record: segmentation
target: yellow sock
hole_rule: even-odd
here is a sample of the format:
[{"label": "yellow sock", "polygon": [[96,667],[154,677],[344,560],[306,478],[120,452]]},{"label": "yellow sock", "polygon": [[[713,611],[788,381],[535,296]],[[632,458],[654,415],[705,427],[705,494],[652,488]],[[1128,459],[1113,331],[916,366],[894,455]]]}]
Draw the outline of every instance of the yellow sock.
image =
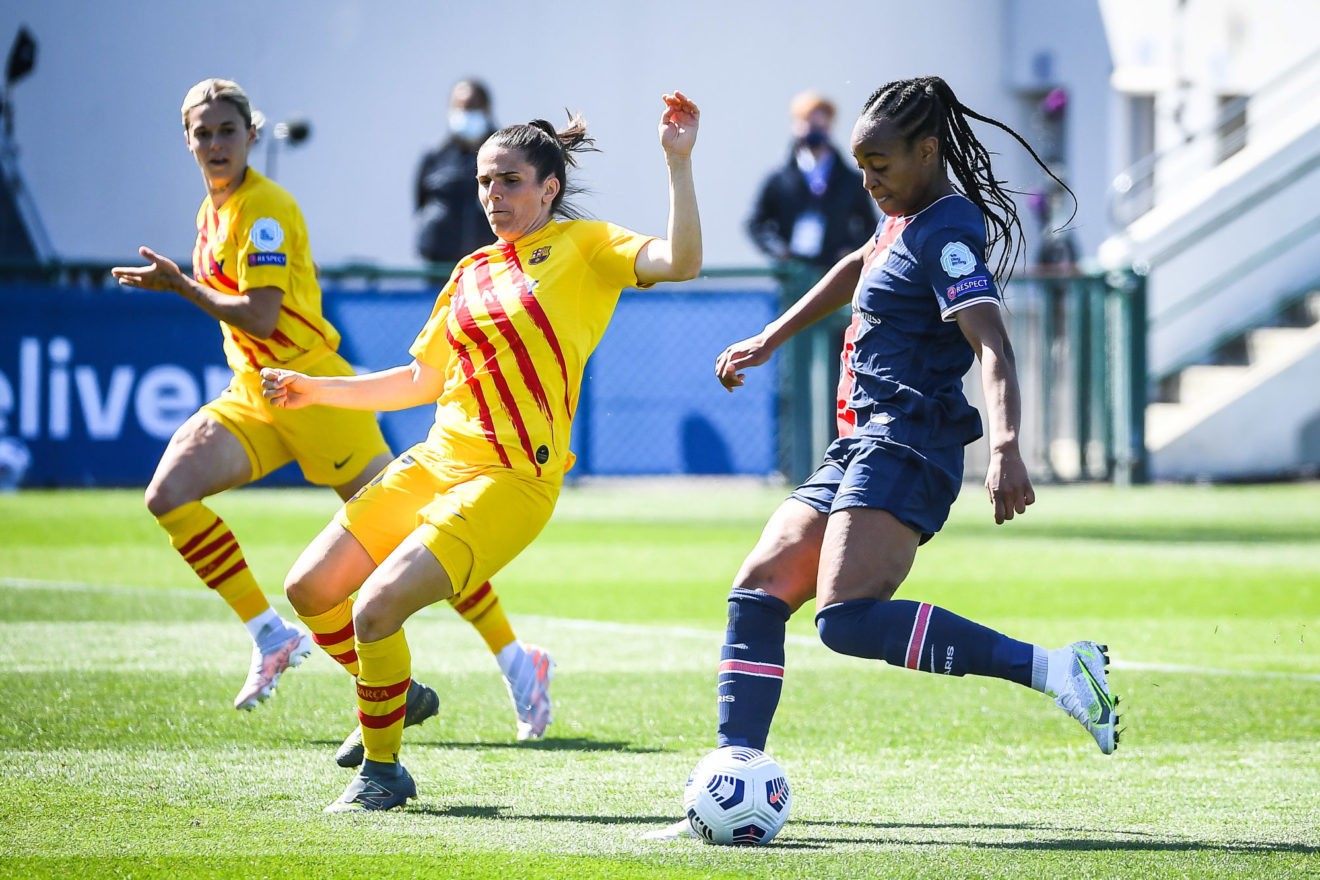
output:
[{"label": "yellow sock", "polygon": [[401,745],[407,693],[411,680],[411,658],[404,632],[400,630],[375,642],[356,642],[360,669],[357,684],[358,715],[362,728],[365,757],[369,760],[386,763],[397,763]]},{"label": "yellow sock", "polygon": [[200,502],[190,502],[156,519],[168,534],[171,544],[205,584],[221,596],[245,623],[271,608],[252,574],[236,538],[221,518]]},{"label": "yellow sock", "polygon": [[299,615],[300,619],[307,625],[315,642],[334,660],[355,677],[360,670],[356,648],[355,633],[352,618],[353,598],[349,597],[338,605],[319,615],[309,616]]},{"label": "yellow sock", "polygon": [[515,634],[491,583],[487,581],[474,589],[449,597],[448,601],[457,613],[472,625],[482,637],[494,655],[515,640]]}]

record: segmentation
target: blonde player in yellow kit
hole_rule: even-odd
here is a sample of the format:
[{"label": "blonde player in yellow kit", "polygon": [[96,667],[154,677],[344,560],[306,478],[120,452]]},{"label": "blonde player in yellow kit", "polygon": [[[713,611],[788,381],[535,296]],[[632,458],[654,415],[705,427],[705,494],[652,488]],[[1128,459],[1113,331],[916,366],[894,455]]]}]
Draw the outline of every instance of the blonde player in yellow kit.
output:
[{"label": "blonde player in yellow kit", "polygon": [[[250,673],[234,702],[236,709],[251,709],[269,697],[282,672],[311,653],[312,638],[284,620],[268,605],[229,526],[202,502],[208,496],[258,479],[294,459],[310,483],[332,486],[343,499],[351,496],[392,458],[373,414],[322,409],[293,412],[271,407],[260,393],[260,368],[291,367],[321,376],[352,376],[354,371],[336,352],[341,337],[322,313],[321,294],[301,212],[289,193],[247,165],[259,127],[245,92],[234,82],[210,78],[189,89],[181,109],[187,143],[202,172],[208,195],[198,211],[192,279],[170,260],[145,247],[139,251],[150,265],[111,270],[121,285],[176,292],[219,320],[225,353],[235,376],[227,390],[179,427],[157,467],[146,494],[147,506],[200,579],[227,601],[251,633],[254,643]],[[454,607],[480,631],[504,667],[518,665],[548,675],[548,657],[517,642],[489,583],[454,598]],[[439,709],[435,691],[417,683],[409,697],[410,723],[420,723]],[[355,675],[356,659],[342,650],[335,658]],[[341,764],[353,759],[354,736],[337,757]]]},{"label": "blonde player in yellow kit", "polygon": [[410,349],[410,365],[352,378],[310,377],[284,369],[263,370],[264,394],[277,406],[292,409],[318,404],[364,410],[390,410],[436,402],[436,418],[427,440],[400,456],[347,504],[297,561],[285,587],[296,608],[305,616],[339,605],[358,592],[352,615],[359,664],[358,711],[367,753],[361,770],[327,812],[390,809],[417,795],[414,781],[398,760],[412,662],[402,624],[416,611],[490,577],[528,545],[548,521],[573,456],[568,447],[585,362],[604,332],[624,287],[695,278],[702,260],[701,233],[691,167],[699,110],[678,92],[665,96],[659,133],[669,172],[670,208],[667,238],[644,236],[609,223],[576,219],[563,202],[575,153],[592,146],[580,117],[560,132],[543,119],[498,130],[478,154],[479,197],[498,241],[462,259],[440,293],[433,313]]}]

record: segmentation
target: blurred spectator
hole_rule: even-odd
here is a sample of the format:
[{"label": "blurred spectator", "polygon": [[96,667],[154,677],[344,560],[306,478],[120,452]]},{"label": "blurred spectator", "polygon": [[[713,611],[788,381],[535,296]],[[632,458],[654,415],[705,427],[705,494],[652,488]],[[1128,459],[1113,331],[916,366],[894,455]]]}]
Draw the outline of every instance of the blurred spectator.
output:
[{"label": "blurred spectator", "polygon": [[1072,217],[1068,215],[1065,197],[1072,194],[1062,186],[1053,183],[1045,192],[1031,192],[1027,199],[1038,223],[1040,242],[1036,259],[1037,271],[1050,274],[1070,274],[1076,270],[1079,257],[1077,245],[1070,225]]},{"label": "blurred spectator", "polygon": [[844,255],[858,248],[875,229],[877,218],[874,202],[863,187],[860,176],[829,139],[837,110],[833,102],[813,90],[798,94],[790,104],[792,147],[786,164],[764,179],[746,228],[759,250],[776,261],[795,260],[808,262],[822,272]]},{"label": "blurred spectator", "polygon": [[416,175],[414,211],[418,222],[417,254],[428,262],[451,263],[495,239],[478,201],[476,179],[476,156],[481,143],[495,130],[489,89],[477,79],[464,79],[455,84],[451,92],[447,119],[449,136],[442,145],[423,156]]}]

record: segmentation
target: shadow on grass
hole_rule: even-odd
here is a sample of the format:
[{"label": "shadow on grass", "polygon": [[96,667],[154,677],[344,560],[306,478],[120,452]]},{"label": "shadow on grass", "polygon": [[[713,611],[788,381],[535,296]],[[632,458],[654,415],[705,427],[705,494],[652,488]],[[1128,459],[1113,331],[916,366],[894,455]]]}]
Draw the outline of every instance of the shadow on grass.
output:
[{"label": "shadow on grass", "polygon": [[[509,749],[543,751],[613,752],[632,754],[645,754],[662,753],[670,750],[659,747],[639,746],[623,741],[597,740],[585,737],[552,737],[547,739],[524,741],[454,741],[409,739],[409,748],[421,747],[463,750],[476,750]],[[340,741],[318,739],[307,741],[309,745],[318,746],[339,747]]]},{"label": "shadow on grass", "polygon": [[[1207,852],[1229,854],[1275,853],[1313,855],[1320,852],[1320,847],[1306,844],[1253,841],[1216,842],[1156,839],[1149,832],[1108,830],[1109,837],[1094,837],[1089,830],[1024,823],[952,823],[852,822],[844,824],[822,821],[790,820],[787,834],[768,845],[771,849],[818,851],[841,845],[863,845],[960,847],[1021,851],[1104,852]],[[407,812],[440,817],[538,822],[565,822],[590,825],[638,825],[662,827],[674,821],[674,815],[656,816],[568,814],[521,814],[503,806],[412,806]],[[931,837],[912,839],[852,832],[861,829],[935,831],[1029,831],[1054,833],[1051,838],[1018,841],[989,841]],[[839,828],[840,836],[804,836],[795,832],[804,829]],[[1072,837],[1067,834],[1088,835]]]},{"label": "shadow on grass", "polygon": [[[1022,851],[1062,851],[1085,852],[1114,851],[1147,852],[1212,852],[1228,854],[1272,853],[1316,854],[1320,847],[1306,844],[1257,841],[1212,842],[1193,840],[1152,839],[1154,835],[1146,832],[1113,830],[1106,832],[1119,837],[1095,837],[1093,831],[1018,823],[891,823],[877,822],[840,824],[820,821],[790,821],[790,827],[816,826],[823,828],[840,828],[841,836],[793,836],[789,842],[819,846],[881,844],[903,846],[927,846],[966,847]],[[1054,837],[1017,841],[993,841],[928,838],[922,839],[893,838],[865,835],[848,835],[847,831],[858,828],[932,830],[1019,830],[1055,833]],[[1056,836],[1060,833],[1086,835],[1074,837]]]},{"label": "shadow on grass", "polygon": [[[1014,534],[1026,537],[1056,539],[1073,539],[1098,542],[1163,543],[1197,544],[1246,543],[1287,546],[1314,546],[1315,530],[1307,526],[1273,526],[1255,527],[1250,523],[1187,525],[1182,526],[1165,524],[1153,529],[1149,523],[1137,522],[1131,524],[1103,523],[1027,523],[1015,527]],[[978,523],[964,525],[960,535],[977,533],[981,536],[992,535],[991,529]]]},{"label": "shadow on grass", "polygon": [[551,814],[526,814],[517,812],[506,806],[423,806],[413,805],[408,808],[407,813],[459,818],[494,819],[503,821],[552,822],[566,822],[595,825],[628,825],[643,824],[660,826],[667,825],[674,821],[675,816],[630,816]]}]

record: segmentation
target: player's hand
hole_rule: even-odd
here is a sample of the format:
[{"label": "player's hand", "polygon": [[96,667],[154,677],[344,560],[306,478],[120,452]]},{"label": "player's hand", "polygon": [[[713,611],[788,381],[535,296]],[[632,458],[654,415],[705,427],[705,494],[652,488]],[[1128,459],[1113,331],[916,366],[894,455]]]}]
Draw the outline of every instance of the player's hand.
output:
[{"label": "player's hand", "polygon": [[261,371],[262,387],[262,394],[274,407],[285,409],[298,409],[315,403],[312,398],[316,383],[308,376],[294,371],[274,368],[265,368]]},{"label": "player's hand", "polygon": [[662,146],[667,154],[685,157],[690,156],[695,144],[699,123],[700,113],[696,105],[680,92],[676,91],[671,94],[661,96],[666,106],[659,124],[659,135]]},{"label": "player's hand", "polygon": [[175,262],[144,246],[139,248],[139,254],[150,263],[146,266],[136,267],[112,267],[111,274],[121,286],[145,289],[179,291],[184,279],[183,273]]},{"label": "player's hand", "polygon": [[1015,451],[998,451],[992,453],[985,483],[993,509],[996,525],[1014,518],[1015,514],[1024,514],[1027,506],[1035,502],[1034,491],[1021,455]]},{"label": "player's hand", "polygon": [[717,358],[715,365],[715,373],[717,378],[726,389],[731,392],[745,383],[743,369],[764,364],[774,352],[761,335],[757,335],[728,346]]}]

